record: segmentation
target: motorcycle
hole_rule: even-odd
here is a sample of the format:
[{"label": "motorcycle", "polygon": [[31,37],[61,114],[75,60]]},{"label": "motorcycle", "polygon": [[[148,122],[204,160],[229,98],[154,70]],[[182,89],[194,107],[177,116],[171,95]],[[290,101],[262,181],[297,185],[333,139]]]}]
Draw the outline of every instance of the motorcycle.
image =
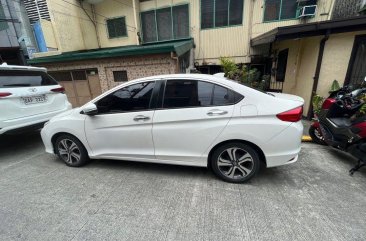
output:
[{"label": "motorcycle", "polygon": [[[313,122],[309,129],[309,134],[313,142],[314,142],[321,145],[327,145],[321,132],[320,128],[320,124],[318,116],[315,112],[314,115]],[[331,92],[327,99],[326,98],[321,107],[321,112],[327,112],[332,105],[336,102],[336,98],[341,94],[345,94],[349,92],[349,88],[348,87],[344,87],[336,91]]]},{"label": "motorcycle", "polygon": [[356,166],[349,171],[351,175],[362,167],[366,165],[366,115],[360,116],[354,118],[355,114],[360,110],[364,103],[357,98],[361,94],[366,93],[366,89],[359,89],[351,92],[345,88],[333,93],[324,102],[321,110],[317,117],[319,119],[311,126],[318,131],[318,134],[322,143],[349,153],[359,160]]}]

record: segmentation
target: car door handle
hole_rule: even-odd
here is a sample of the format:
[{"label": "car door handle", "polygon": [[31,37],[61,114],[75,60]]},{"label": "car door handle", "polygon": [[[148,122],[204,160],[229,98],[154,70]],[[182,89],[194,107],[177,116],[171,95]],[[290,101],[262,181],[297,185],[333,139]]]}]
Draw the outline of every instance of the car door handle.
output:
[{"label": "car door handle", "polygon": [[207,115],[212,116],[224,115],[228,113],[227,111],[216,109],[212,110],[210,110],[207,114]]},{"label": "car door handle", "polygon": [[134,121],[140,121],[141,120],[146,121],[150,119],[150,117],[141,115],[136,116],[134,117]]}]

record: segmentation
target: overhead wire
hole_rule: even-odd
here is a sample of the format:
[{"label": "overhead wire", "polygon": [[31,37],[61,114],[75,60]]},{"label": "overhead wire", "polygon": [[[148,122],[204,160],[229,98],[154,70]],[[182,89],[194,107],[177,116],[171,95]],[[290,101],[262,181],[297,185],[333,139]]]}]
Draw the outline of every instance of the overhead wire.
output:
[{"label": "overhead wire", "polygon": [[[77,18],[81,20],[92,22],[90,19],[84,18],[77,16],[69,14],[59,11],[53,9],[49,9],[50,12],[60,14],[66,16]],[[16,10],[15,8],[11,8],[10,6],[2,4],[0,4],[2,6],[9,8],[9,10],[12,9],[12,11],[20,13],[24,13],[27,14],[27,12],[26,11]],[[106,23],[102,23],[97,21],[94,22],[96,23],[104,26],[108,26],[107,25]],[[66,6],[56,3],[56,4],[61,6],[69,10],[71,10],[71,9],[66,7]],[[136,32],[135,30],[131,30],[126,28],[127,31],[135,33]]]},{"label": "overhead wire", "polygon": [[[74,4],[65,0],[60,0],[62,1],[69,4],[79,8],[86,11],[90,11],[86,9],[85,9],[82,7],[76,4]],[[105,16],[101,14],[95,12],[95,14],[104,18],[105,19],[109,19],[110,17]],[[126,24],[126,26],[130,27],[134,29],[136,29],[136,27],[129,25]],[[62,6],[64,6],[60,4],[55,2],[57,5]]]}]

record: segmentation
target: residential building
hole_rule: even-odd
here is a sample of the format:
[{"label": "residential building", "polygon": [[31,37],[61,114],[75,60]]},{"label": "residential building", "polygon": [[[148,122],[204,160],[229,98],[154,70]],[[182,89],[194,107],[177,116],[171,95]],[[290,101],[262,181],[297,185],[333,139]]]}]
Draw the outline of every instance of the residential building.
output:
[{"label": "residential building", "polygon": [[302,96],[305,100],[305,113],[310,119],[312,115],[311,102],[312,96],[316,93],[327,98],[332,83],[335,79],[342,85],[351,85],[355,86],[360,85],[366,76],[366,26],[366,16],[362,13],[365,9],[365,0],[336,0],[332,2],[332,11],[329,11],[329,19],[325,21],[301,23],[289,26],[282,26],[278,27],[256,36],[251,39],[251,46],[255,49],[261,49],[270,48],[269,52],[260,54],[271,58],[271,73],[272,77],[270,85],[270,89]]},{"label": "residential building", "polygon": [[[331,82],[336,79],[342,84],[346,78],[346,74],[356,36],[363,34],[365,18],[358,16],[364,0],[167,0],[46,0],[48,15],[40,16],[39,23],[43,38],[46,51],[35,54],[35,58],[29,61],[30,64],[45,66],[65,87],[74,105],[81,105],[94,96],[113,87],[121,82],[148,75],[184,72],[194,66],[203,73],[215,73],[220,71],[220,57],[229,57],[239,64],[247,64],[263,73],[272,75],[270,89],[300,95],[306,100],[305,111],[309,110],[312,91],[315,90],[324,95]],[[334,32],[334,25],[323,48],[323,65],[319,68],[319,50],[324,34],[320,30],[315,37],[309,31],[294,32],[285,38],[272,33],[289,28],[298,31],[300,26],[317,28],[318,23],[334,22],[341,21],[343,25]],[[352,28],[346,28],[348,19],[358,18],[352,24]],[[90,82],[89,78],[95,79],[94,84]]]},{"label": "residential building", "polygon": [[31,27],[25,8],[23,1],[4,0],[0,0],[0,62],[6,62],[10,64],[18,64],[22,65],[26,64],[26,59],[32,57],[32,54],[37,51],[36,43],[34,39]]}]

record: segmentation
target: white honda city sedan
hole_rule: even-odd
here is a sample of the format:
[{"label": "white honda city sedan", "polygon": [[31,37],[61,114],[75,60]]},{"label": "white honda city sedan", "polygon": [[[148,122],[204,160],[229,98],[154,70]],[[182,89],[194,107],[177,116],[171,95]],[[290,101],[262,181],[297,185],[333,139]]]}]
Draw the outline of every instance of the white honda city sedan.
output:
[{"label": "white honda city sedan", "polygon": [[39,129],[43,127],[44,123],[53,117],[63,112],[71,109],[72,107],[64,93],[64,88],[57,83],[50,75],[48,75],[45,68],[41,68],[26,66],[7,65],[5,63],[0,65],[0,134],[18,133],[27,130]]},{"label": "white honda city sedan", "polygon": [[303,127],[301,121],[303,107],[303,99],[294,95],[264,93],[227,79],[221,77],[199,74],[179,74],[149,77],[127,82],[101,95],[83,106],[58,115],[46,123],[41,133],[47,152],[56,154],[69,166],[76,167],[84,165],[91,159],[112,159],[207,167],[223,180],[236,183],[247,181],[259,171],[260,166],[273,167],[293,163],[297,160],[300,149]]}]

